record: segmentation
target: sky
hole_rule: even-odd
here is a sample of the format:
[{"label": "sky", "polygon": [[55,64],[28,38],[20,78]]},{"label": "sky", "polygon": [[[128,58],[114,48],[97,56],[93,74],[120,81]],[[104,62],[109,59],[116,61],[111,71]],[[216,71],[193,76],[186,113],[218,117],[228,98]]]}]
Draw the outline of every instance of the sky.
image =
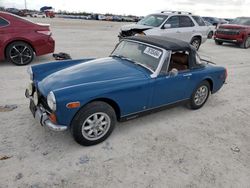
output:
[{"label": "sky", "polygon": [[[28,9],[39,9],[43,6],[52,6],[56,11],[61,10],[80,12],[85,12],[104,13],[110,13],[122,15],[128,15],[130,14],[140,16],[144,16],[148,14],[153,13],[159,12],[163,10],[170,10],[187,11],[202,16],[213,16],[223,18],[234,18],[240,16],[250,16],[249,7],[250,9],[250,0],[154,0],[150,1],[142,0],[26,0]],[[0,6],[7,8],[11,7],[23,9],[25,0],[0,0]]]}]

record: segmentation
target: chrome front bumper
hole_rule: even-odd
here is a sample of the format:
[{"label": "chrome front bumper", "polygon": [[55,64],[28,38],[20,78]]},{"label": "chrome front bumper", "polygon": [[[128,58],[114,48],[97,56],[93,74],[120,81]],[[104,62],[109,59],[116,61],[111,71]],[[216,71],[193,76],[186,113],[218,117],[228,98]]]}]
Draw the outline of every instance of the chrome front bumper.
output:
[{"label": "chrome front bumper", "polygon": [[26,89],[25,96],[30,99],[30,109],[35,119],[43,126],[45,126],[54,131],[65,131],[68,127],[64,125],[61,125],[55,124],[50,120],[48,115],[45,109],[41,105],[35,106],[33,101],[33,97],[28,95],[27,91]]}]

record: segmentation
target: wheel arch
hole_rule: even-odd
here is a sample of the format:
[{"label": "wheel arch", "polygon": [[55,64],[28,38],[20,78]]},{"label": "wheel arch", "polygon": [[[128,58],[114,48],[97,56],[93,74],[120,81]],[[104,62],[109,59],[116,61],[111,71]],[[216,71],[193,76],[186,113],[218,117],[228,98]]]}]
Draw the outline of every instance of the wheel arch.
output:
[{"label": "wheel arch", "polygon": [[114,110],[116,114],[116,119],[119,120],[120,120],[121,114],[120,106],[113,100],[112,99],[103,97],[104,98],[96,98],[91,100],[80,107],[75,114],[71,121],[71,123],[74,118],[78,113],[80,111],[87,105],[93,102],[104,102],[110,105]]},{"label": "wheel arch", "polygon": [[113,100],[109,98],[97,98],[93,100],[92,100],[83,106],[83,107],[88,104],[92,102],[98,102],[96,101],[104,102],[110,105],[114,110],[116,114],[117,120],[119,120],[121,116],[121,111],[119,105]]},{"label": "wheel arch", "polygon": [[191,43],[194,38],[199,38],[201,43],[202,43],[202,35],[198,34],[194,34],[196,35],[192,36],[190,43]]},{"label": "wheel arch", "polygon": [[213,80],[211,78],[207,78],[203,80],[206,81],[209,83],[210,87],[210,90],[212,94],[213,92],[214,87],[213,89],[214,85]]},{"label": "wheel arch", "polygon": [[5,59],[7,56],[6,55],[8,46],[15,42],[23,42],[29,44],[27,45],[31,45],[30,46],[36,54],[36,51],[31,42],[24,39],[13,39],[15,40],[7,41],[9,42],[5,45],[4,52]]}]

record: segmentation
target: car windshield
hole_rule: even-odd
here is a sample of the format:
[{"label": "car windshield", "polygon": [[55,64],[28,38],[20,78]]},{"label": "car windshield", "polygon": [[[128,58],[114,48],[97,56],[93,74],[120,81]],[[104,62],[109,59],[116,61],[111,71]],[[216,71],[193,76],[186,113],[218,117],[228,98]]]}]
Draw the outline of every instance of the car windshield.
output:
[{"label": "car windshield", "polygon": [[144,67],[146,69],[150,70],[151,72],[155,72],[158,66],[160,61],[163,54],[162,50],[156,47],[153,47],[149,45],[131,41],[122,41],[116,48],[111,55],[113,57],[117,57],[119,58],[128,60],[136,65]]},{"label": "car windshield", "polygon": [[235,19],[229,23],[233,24],[244,25],[250,26],[250,18],[237,18]]},{"label": "car windshield", "polygon": [[142,25],[150,26],[154,27],[158,27],[166,20],[168,16],[164,15],[149,15],[147,16],[143,19],[138,22],[137,24]]}]

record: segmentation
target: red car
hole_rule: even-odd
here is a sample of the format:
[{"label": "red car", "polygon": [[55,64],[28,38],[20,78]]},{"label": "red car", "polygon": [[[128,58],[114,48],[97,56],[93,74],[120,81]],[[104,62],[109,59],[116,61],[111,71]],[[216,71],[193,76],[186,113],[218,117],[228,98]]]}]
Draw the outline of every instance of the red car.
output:
[{"label": "red car", "polygon": [[53,53],[55,46],[55,42],[51,36],[51,32],[48,24],[37,24],[15,15],[5,12],[0,12],[0,61],[5,59],[17,65],[25,65],[31,63],[35,55],[40,56],[46,54]]},{"label": "red car", "polygon": [[215,33],[214,39],[216,44],[221,45],[225,42],[228,43],[234,43],[239,45],[240,47],[245,48],[249,48],[250,46],[250,17],[241,17],[234,19],[230,24],[226,24],[220,25],[216,32]]}]

